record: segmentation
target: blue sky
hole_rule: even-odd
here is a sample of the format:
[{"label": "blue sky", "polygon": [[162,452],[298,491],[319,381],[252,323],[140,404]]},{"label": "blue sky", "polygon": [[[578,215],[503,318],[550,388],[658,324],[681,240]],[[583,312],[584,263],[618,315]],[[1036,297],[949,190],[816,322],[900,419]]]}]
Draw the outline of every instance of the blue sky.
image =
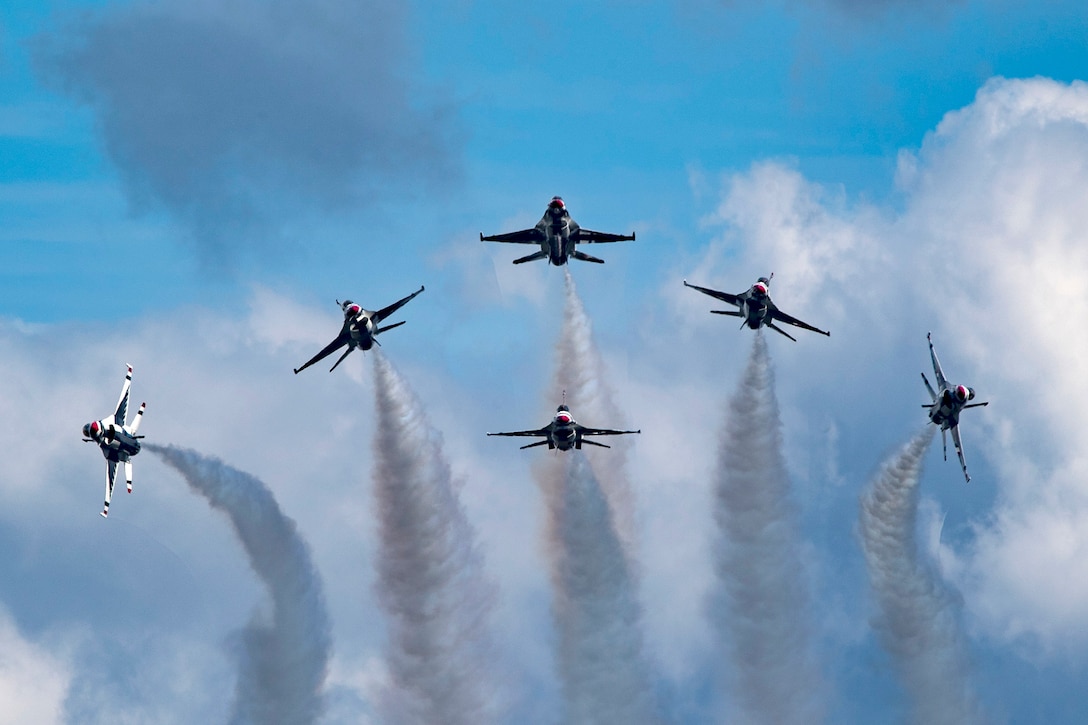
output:
[{"label": "blue sky", "polygon": [[[171,723],[225,710],[230,688],[210,689],[193,705],[176,684],[126,689],[125,675],[88,675],[101,662],[141,668],[140,638],[197,636],[184,658],[153,670],[161,684],[192,660],[229,673],[218,646],[261,598],[242,561],[224,562],[212,551],[234,551],[229,534],[160,462],[137,459],[137,495],[124,497],[107,523],[96,520],[102,460],[77,444],[78,427],[112,403],[125,361],[137,367],[133,391],[149,400],[146,435],[214,454],[266,481],[309,539],[328,585],[337,651],[334,686],[364,700],[380,667],[381,623],[357,613],[374,604],[368,558],[374,535],[367,489],[372,410],[369,361],[355,354],[334,375],[289,373],[336,333],[336,297],[378,308],[426,284],[384,349],[418,392],[441,433],[503,600],[495,624],[518,679],[520,713],[553,713],[554,681],[546,645],[548,581],[537,575],[540,502],[528,478],[529,457],[482,437],[485,429],[538,426],[557,402],[546,399],[564,289],[560,269],[509,263],[520,251],[478,241],[478,235],[531,227],[555,193],[586,228],[639,234],[637,242],[603,248],[604,265],[571,267],[626,418],[648,433],[632,455],[641,530],[643,609],[666,711],[678,722],[700,722],[710,705],[701,609],[709,574],[702,515],[716,432],[751,343],[679,281],[738,291],[773,270],[779,306],[833,333],[831,339],[768,340],[778,377],[786,454],[802,516],[820,652],[833,687],[833,722],[905,722],[905,697],[866,622],[872,607],[854,533],[858,494],[882,460],[920,427],[926,331],[932,330],[947,371],[995,401],[964,428],[974,480],[968,488],[931,449],[923,484],[927,549],[959,596],[979,697],[993,721],[1077,721],[1088,709],[1081,689],[1088,631],[1076,608],[1088,601],[1076,567],[1088,545],[1079,407],[1088,397],[1078,371],[1088,266],[1081,247],[1088,143],[1088,14],[1079,3],[857,1],[552,3],[524,9],[493,2],[261,4],[244,0],[225,3],[60,2],[0,9],[0,306],[6,372],[0,409],[41,441],[41,454],[0,467],[0,535],[10,556],[0,583],[0,635],[50,672],[57,688],[36,698],[98,722],[124,711]],[[111,621],[125,598],[139,603],[130,631]],[[176,575],[208,589],[179,607]],[[1021,296],[1042,285],[1064,315]],[[117,696],[108,706],[87,699],[97,685]],[[88,647],[89,631],[111,643],[101,652]],[[322,494],[307,483],[314,474],[331,482]]]}]

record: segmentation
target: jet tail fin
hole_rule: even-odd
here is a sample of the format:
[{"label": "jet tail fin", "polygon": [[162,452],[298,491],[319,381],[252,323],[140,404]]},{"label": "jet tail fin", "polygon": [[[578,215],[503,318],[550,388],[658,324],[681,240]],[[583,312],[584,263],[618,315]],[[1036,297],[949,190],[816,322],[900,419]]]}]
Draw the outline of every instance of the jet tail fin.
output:
[{"label": "jet tail fin", "polygon": [[513,260],[512,264],[520,264],[526,262],[539,260],[547,258],[548,254],[543,251],[539,251],[532,254]]},{"label": "jet tail fin", "polygon": [[143,437],[141,436],[135,436],[143,419],[144,412],[146,408],[146,402],[140,404],[141,405],[138,410],[134,420],[130,427],[130,431],[134,437]]},{"label": "jet tail fin", "polygon": [[937,398],[937,394],[936,393],[930,384],[924,373],[921,373],[921,376],[928,391],[933,401],[936,402]]},{"label": "jet tail fin", "polygon": [[604,260],[577,250],[573,250],[570,254],[572,258],[588,262],[603,264]]}]

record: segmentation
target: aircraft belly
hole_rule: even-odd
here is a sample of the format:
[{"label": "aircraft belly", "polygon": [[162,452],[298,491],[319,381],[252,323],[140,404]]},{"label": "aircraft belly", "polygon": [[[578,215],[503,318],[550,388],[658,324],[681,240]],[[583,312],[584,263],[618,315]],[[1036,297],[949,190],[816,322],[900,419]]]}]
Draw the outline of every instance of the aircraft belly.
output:
[{"label": "aircraft belly", "polygon": [[354,343],[353,347],[357,347],[365,351],[371,349],[373,345],[373,338],[369,331],[355,329],[351,329],[351,342]]}]

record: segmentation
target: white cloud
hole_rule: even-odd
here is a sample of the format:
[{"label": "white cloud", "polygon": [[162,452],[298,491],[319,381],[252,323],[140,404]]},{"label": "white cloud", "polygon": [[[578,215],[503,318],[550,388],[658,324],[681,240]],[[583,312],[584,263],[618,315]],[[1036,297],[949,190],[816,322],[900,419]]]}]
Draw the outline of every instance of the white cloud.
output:
[{"label": "white cloud", "polygon": [[24,638],[6,611],[0,609],[0,714],[6,723],[37,723],[44,725],[63,722],[63,708],[71,677],[69,665],[64,659],[41,645]]},{"label": "white cloud", "polygon": [[[983,86],[972,105],[949,114],[915,153],[901,153],[898,178],[902,210],[893,212],[848,205],[836,191],[807,182],[797,171],[778,163],[763,163],[728,179],[716,217],[731,226],[703,263],[706,270],[728,269],[728,289],[742,289],[759,273],[776,270],[775,300],[788,312],[833,331],[828,346],[805,338],[805,364],[793,361],[794,348],[782,346],[785,387],[796,387],[795,374],[827,373],[826,383],[858,391],[849,403],[859,416],[894,407],[918,379],[899,351],[923,364],[925,331],[932,329],[947,375],[975,386],[991,408],[963,416],[968,461],[986,460],[998,480],[977,480],[965,495],[980,495],[975,486],[997,486],[1000,494],[992,518],[976,521],[974,543],[954,553],[963,560],[954,567],[976,627],[999,640],[1027,636],[1047,646],[1078,649],[1088,642],[1088,629],[1079,615],[1088,605],[1088,570],[1088,462],[1082,454],[1088,444],[1082,420],[1088,397],[1082,362],[1088,357],[1088,338],[1081,332],[1088,315],[1088,249],[1083,242],[1088,220],[1088,90],[1086,83],[995,79]],[[710,282],[726,279],[710,272]]]}]

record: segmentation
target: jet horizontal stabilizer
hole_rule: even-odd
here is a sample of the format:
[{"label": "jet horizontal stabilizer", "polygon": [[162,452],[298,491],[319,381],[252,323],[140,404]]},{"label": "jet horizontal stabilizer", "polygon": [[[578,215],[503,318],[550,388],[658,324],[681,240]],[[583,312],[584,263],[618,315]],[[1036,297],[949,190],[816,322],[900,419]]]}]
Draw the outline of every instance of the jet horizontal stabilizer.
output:
[{"label": "jet horizontal stabilizer", "polygon": [[550,440],[544,440],[525,445],[520,447],[520,449],[525,449],[538,446],[545,445],[550,445]]},{"label": "jet horizontal stabilizer", "polygon": [[574,249],[570,254],[571,257],[582,261],[604,264],[604,260]]},{"label": "jet horizontal stabilizer", "polygon": [[582,444],[592,445],[595,446],[607,448],[611,448],[611,446],[591,440],[587,438],[583,438],[580,442],[576,447],[580,449]]},{"label": "jet horizontal stabilizer", "polygon": [[548,254],[544,251],[541,251],[516,259],[511,263],[516,264],[520,264],[526,262],[539,260],[547,258]]},{"label": "jet horizontal stabilizer", "polygon": [[403,321],[396,323],[379,328],[375,330],[374,335],[390,330],[406,323],[406,321]]},{"label": "jet horizontal stabilizer", "polygon": [[[336,369],[336,368],[354,349],[353,347],[349,346],[347,350],[340,356],[334,365],[330,368],[330,372]],[[296,374],[298,372],[296,369]]]},{"label": "jet horizontal stabilizer", "polygon": [[717,314],[738,317],[742,317],[744,316],[742,312],[734,310],[733,311],[723,310],[711,310],[710,313]]},{"label": "jet horizontal stabilizer", "polygon": [[771,329],[783,335],[796,342],[797,340],[789,334],[769,321],[765,324]]}]

